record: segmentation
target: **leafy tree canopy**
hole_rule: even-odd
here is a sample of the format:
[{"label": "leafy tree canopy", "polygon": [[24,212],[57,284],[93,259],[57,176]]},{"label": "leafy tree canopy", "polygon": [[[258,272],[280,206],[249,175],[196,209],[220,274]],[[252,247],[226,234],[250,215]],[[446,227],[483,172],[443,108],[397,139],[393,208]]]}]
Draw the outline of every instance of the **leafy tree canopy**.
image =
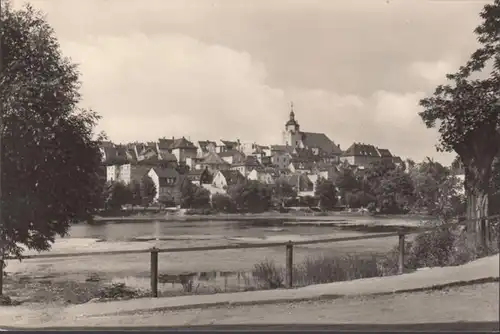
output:
[{"label": "leafy tree canopy", "polygon": [[65,235],[70,225],[90,217],[100,205],[101,195],[99,170],[101,161],[98,140],[94,140],[94,128],[98,120],[97,114],[79,108],[79,75],[75,65],[62,55],[53,30],[47,23],[43,15],[28,5],[19,10],[14,10],[7,1],[1,0],[2,9],[1,19],[3,23],[1,53],[3,64],[0,80],[0,100],[3,109],[2,120],[2,166],[1,183],[3,196],[2,201],[0,237],[4,251],[19,256],[22,250],[16,245],[23,244],[32,250],[48,250],[57,235]]}]

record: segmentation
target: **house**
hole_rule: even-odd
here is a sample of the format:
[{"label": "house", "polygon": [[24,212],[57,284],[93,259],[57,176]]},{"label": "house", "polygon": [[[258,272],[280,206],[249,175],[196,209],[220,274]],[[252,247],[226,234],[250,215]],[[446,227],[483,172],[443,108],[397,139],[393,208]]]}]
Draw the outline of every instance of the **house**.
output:
[{"label": "house", "polygon": [[383,149],[376,147],[376,148],[379,153],[380,157],[382,161],[388,161],[392,162],[393,160],[393,156],[391,152],[387,149]]},{"label": "house", "polygon": [[274,184],[274,178],[272,174],[263,170],[260,170],[254,169],[247,175],[247,179],[257,181],[266,184]]},{"label": "house", "polygon": [[201,158],[207,154],[207,153],[212,152],[216,153],[217,147],[217,143],[214,141],[204,140],[206,141],[199,141],[196,143],[198,155],[198,158]]},{"label": "house", "polygon": [[219,158],[220,157],[228,163],[230,164],[239,163],[243,162],[245,158],[245,155],[239,151],[234,149],[229,149],[231,150],[224,151],[220,153],[218,153]]},{"label": "house", "polygon": [[312,170],[312,172],[322,178],[335,182],[339,174],[339,170],[337,165],[336,165],[320,162],[321,163],[316,163]]},{"label": "house", "polygon": [[148,173],[152,166],[150,164],[132,163],[128,163],[120,165],[115,165],[107,166],[106,175],[106,180],[111,181],[122,182],[129,185],[132,181],[140,182],[144,176]]},{"label": "house", "polygon": [[196,169],[208,169],[208,171],[212,174],[220,170],[227,170],[230,168],[230,164],[221,158],[218,154],[213,152],[210,152],[200,161],[196,163]]},{"label": "house", "polygon": [[196,145],[198,149],[198,157],[201,158],[207,154],[208,152],[212,152],[216,153],[217,151],[217,144],[215,141],[207,140],[200,140],[196,142]]},{"label": "house", "polygon": [[311,150],[317,156],[329,161],[338,161],[342,153],[340,146],[336,145],[326,134],[322,133],[304,132],[300,130],[300,126],[298,122],[295,118],[295,115],[292,103],[289,119],[285,124],[285,128],[282,133],[283,145],[292,147],[293,148],[303,148]]},{"label": "house", "polygon": [[312,170],[314,166],[314,162],[310,162],[296,161],[292,160],[289,165],[288,168],[292,173],[310,173]]},{"label": "house", "polygon": [[245,176],[253,170],[261,168],[262,166],[259,162],[256,157],[252,156],[247,156],[243,161],[235,163],[233,163],[230,169],[233,170],[238,170],[241,174]]},{"label": "house", "polygon": [[210,184],[212,181],[213,177],[206,167],[205,169],[195,170],[197,169],[190,170],[187,174],[187,178],[194,184],[200,186],[198,185],[205,184]]},{"label": "house", "polygon": [[246,156],[251,155],[257,157],[260,162],[262,158],[262,157],[266,156],[266,152],[269,150],[269,146],[259,145],[255,143],[240,143],[239,150]]},{"label": "house", "polygon": [[101,155],[101,162],[105,165],[123,164],[129,162],[134,160],[128,157],[126,147],[122,145],[115,145],[110,142],[104,142],[99,148]]},{"label": "house", "polygon": [[197,147],[190,141],[183,137],[182,138],[174,139],[171,145],[171,152],[176,158],[179,163],[185,163],[187,158],[191,158],[192,159],[197,157]]},{"label": "house", "polygon": [[231,150],[239,150],[240,142],[239,140],[233,141],[224,140],[220,139],[216,144],[216,153],[220,153],[225,152]]},{"label": "house", "polygon": [[189,182],[185,175],[179,174],[175,168],[168,168],[154,167],[149,170],[147,174],[153,181],[155,185],[157,190],[155,198],[155,201],[171,201],[179,205],[181,200],[182,194],[181,188],[185,182]]},{"label": "house", "polygon": [[368,167],[371,163],[382,160],[379,152],[375,146],[369,144],[359,143],[353,143],[342,155],[340,159],[352,165]]},{"label": "house", "polygon": [[397,156],[393,156],[392,158],[392,162],[398,167],[400,167],[404,165],[404,163],[402,159],[400,158],[402,157]]},{"label": "house", "polygon": [[270,158],[271,162],[271,164],[281,169],[283,169],[288,168],[292,159],[292,155],[289,152],[285,151],[274,151],[271,156]]},{"label": "house", "polygon": [[235,170],[220,170],[215,174],[213,178],[212,185],[220,189],[227,189],[228,186],[239,184],[237,183],[245,182],[246,179],[239,171]]}]

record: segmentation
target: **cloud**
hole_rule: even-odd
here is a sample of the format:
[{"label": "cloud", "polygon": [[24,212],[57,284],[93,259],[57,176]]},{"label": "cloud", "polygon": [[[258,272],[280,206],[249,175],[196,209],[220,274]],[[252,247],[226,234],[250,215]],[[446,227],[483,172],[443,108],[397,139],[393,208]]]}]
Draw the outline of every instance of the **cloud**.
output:
[{"label": "cloud", "polygon": [[429,83],[435,85],[442,83],[446,80],[446,74],[453,73],[457,71],[459,66],[456,61],[444,60],[438,60],[440,61],[430,62],[418,61],[411,64],[409,68],[409,71],[412,75],[423,78],[425,80]]}]

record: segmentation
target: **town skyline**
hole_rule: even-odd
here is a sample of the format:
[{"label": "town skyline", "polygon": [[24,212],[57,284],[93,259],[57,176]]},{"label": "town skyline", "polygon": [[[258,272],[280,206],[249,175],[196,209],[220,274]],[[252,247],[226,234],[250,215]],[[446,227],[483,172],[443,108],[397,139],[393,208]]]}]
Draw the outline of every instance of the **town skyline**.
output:
[{"label": "town skyline", "polygon": [[[92,108],[103,117],[98,127],[114,142],[152,141],[162,137],[188,137],[192,140],[238,139],[264,145],[278,143],[292,100],[303,130],[326,134],[344,149],[354,142],[363,142],[390,148],[400,156],[420,160],[428,156],[448,165],[455,155],[437,153],[434,146],[437,142],[438,131],[426,129],[418,115],[418,100],[432,92],[436,85],[444,82],[444,74],[456,70],[476,47],[472,31],[479,21],[478,14],[483,2],[361,1],[215,1],[150,1],[144,2],[75,0],[70,3],[54,0],[34,0],[32,6],[45,12],[60,41],[62,52],[80,65],[83,100],[82,106]],[[450,17],[456,18],[444,26],[438,23]],[[116,8],[120,8],[120,15],[115,15]],[[14,0],[15,7],[23,2]]]}]

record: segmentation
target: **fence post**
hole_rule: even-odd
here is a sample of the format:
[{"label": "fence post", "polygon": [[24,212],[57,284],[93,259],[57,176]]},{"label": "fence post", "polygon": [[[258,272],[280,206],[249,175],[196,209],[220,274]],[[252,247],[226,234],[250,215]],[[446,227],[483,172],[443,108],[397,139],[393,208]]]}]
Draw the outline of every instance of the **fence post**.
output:
[{"label": "fence post", "polygon": [[286,288],[292,288],[293,286],[293,244],[290,240],[286,245],[286,278],[285,276],[286,281],[285,282]]},{"label": "fence post", "polygon": [[151,278],[151,291],[152,297],[158,298],[158,248],[157,250],[154,246],[151,250],[150,274]]},{"label": "fence post", "polygon": [[399,259],[398,263],[399,265],[398,272],[399,274],[403,274],[404,272],[404,264],[405,258],[404,260],[405,246],[405,235],[403,232],[399,232],[399,236],[398,234],[399,240]]}]

